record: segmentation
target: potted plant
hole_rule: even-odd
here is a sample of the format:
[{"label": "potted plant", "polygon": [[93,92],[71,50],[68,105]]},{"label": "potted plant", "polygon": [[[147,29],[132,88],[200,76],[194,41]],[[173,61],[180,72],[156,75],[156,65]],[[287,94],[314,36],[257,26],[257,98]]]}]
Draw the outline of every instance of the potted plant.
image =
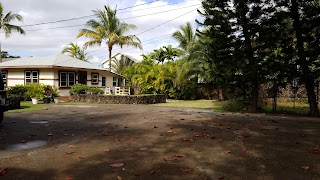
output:
[{"label": "potted plant", "polygon": [[51,86],[46,86],[44,89],[45,93],[45,97],[43,99],[44,103],[50,103],[52,95],[52,93],[53,91]]},{"label": "potted plant", "polygon": [[59,92],[59,88],[57,87],[53,87],[52,96],[53,100],[55,103],[59,103],[60,99],[59,96],[60,98]]}]

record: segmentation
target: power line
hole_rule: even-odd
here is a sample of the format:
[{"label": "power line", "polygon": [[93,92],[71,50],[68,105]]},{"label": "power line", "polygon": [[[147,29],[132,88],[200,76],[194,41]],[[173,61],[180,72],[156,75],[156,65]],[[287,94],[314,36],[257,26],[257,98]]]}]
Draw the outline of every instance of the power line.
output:
[{"label": "power line", "polygon": [[[57,23],[63,22],[76,20],[83,19],[95,16],[93,15],[86,15],[88,16],[84,16],[72,18],[60,20],[54,21],[44,22],[42,23],[32,24],[21,26],[22,27],[27,27],[43,25]],[[155,0],[145,3],[133,6],[120,9],[117,9],[117,11],[121,11],[132,8],[144,5],[150,4],[157,1],[161,1],[159,0]],[[165,5],[157,6],[149,8],[135,10],[135,11],[139,11],[143,10],[156,8],[172,5],[183,3],[184,2],[176,2],[178,3],[173,3]],[[124,12],[117,13],[120,14],[130,12],[132,11],[126,11]]]},{"label": "power line", "polygon": [[[164,13],[177,10],[183,9],[195,6],[199,6],[198,4],[196,5],[192,5],[188,6],[175,9],[153,13],[148,14],[139,16],[129,17],[121,19],[120,20],[130,19],[135,18],[148,16]],[[40,31],[44,30],[59,29],[64,28],[77,27],[87,25],[85,24],[80,24],[76,25],[64,26],[49,28],[39,29],[28,30],[25,30],[25,32]],[[178,18],[184,15],[186,14],[184,14],[176,18],[164,23],[165,24]],[[195,10],[192,10],[192,11],[185,13],[187,14]],[[164,25],[162,24],[158,26]],[[137,35],[139,35],[138,33]]]},{"label": "power line", "polygon": [[190,11],[188,11],[188,12],[174,18],[158,25],[146,30],[141,32],[137,34],[136,35],[136,36],[152,30],[163,25],[175,20],[179,18],[192,12],[198,8],[194,9]]}]

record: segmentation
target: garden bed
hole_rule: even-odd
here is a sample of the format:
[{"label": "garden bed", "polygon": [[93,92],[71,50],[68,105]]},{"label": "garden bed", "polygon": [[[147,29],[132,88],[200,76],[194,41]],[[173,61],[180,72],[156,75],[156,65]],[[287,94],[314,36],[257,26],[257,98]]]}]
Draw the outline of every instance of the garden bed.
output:
[{"label": "garden bed", "polygon": [[148,104],[165,103],[166,99],[165,95],[130,95],[126,96],[104,95],[95,95],[85,94],[81,94],[79,95],[71,95],[70,97],[70,101],[73,102],[82,102],[89,103],[108,104]]}]

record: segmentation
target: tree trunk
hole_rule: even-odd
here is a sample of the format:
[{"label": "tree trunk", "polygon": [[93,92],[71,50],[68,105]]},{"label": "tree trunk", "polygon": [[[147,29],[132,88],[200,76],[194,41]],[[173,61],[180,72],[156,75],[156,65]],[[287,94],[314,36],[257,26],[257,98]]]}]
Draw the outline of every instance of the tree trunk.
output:
[{"label": "tree trunk", "polygon": [[309,68],[308,65],[307,59],[305,54],[303,37],[302,32],[300,18],[298,7],[299,6],[297,0],[291,0],[291,17],[293,20],[293,24],[296,36],[297,41],[297,45],[299,61],[300,67],[301,65],[303,76],[302,74],[302,79],[305,84],[307,92],[309,107],[310,105],[310,115],[313,116],[318,116],[319,114],[318,104],[317,102],[316,95],[314,91],[315,89],[314,78],[311,73]]},{"label": "tree trunk", "polygon": [[2,61],[2,53],[1,44],[1,40],[0,42],[0,64]]},{"label": "tree trunk", "polygon": [[277,110],[277,101],[278,87],[276,83],[277,82],[274,82],[273,89],[273,102],[272,106],[273,112],[276,112]]},{"label": "tree trunk", "polygon": [[112,47],[110,47],[108,48],[109,54],[109,71],[111,71],[112,59],[111,61],[112,56],[111,52],[112,54]]},{"label": "tree trunk", "polygon": [[248,8],[244,0],[240,0],[239,3],[239,9],[240,15],[241,25],[243,29],[243,32],[245,44],[245,53],[246,57],[249,61],[250,75],[252,79],[251,82],[251,101],[249,109],[250,112],[257,112],[258,107],[259,87],[258,75],[256,67],[257,66],[255,58],[253,56],[253,50],[250,36],[248,24],[248,20],[246,16],[248,9]]}]

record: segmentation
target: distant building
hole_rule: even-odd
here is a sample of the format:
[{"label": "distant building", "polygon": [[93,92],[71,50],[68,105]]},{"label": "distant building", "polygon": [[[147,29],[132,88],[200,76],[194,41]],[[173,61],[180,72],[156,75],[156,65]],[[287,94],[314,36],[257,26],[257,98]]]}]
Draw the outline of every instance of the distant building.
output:
[{"label": "distant building", "polygon": [[[136,63],[139,62],[140,62],[144,59],[143,58],[141,55],[137,55],[126,53],[118,52],[120,53],[118,53],[111,57],[113,58],[111,59],[115,58],[116,60],[120,60],[122,57],[123,56]],[[102,67],[108,69],[109,69],[109,60],[110,62],[109,57],[108,59],[102,62]]]}]

